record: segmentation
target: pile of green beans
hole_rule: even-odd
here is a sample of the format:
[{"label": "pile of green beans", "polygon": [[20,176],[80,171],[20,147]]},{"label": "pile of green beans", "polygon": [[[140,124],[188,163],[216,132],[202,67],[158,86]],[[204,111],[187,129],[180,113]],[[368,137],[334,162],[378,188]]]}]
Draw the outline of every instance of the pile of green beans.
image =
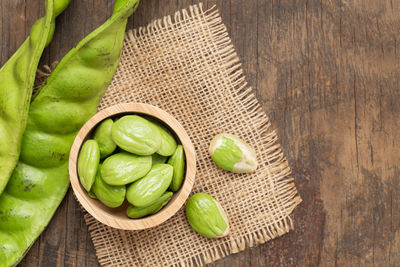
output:
[{"label": "pile of green beans", "polygon": [[86,140],[80,151],[78,159],[78,173],[81,184],[91,197],[97,199],[110,208],[120,207],[126,199],[129,204],[126,213],[129,218],[139,218],[157,213],[169,202],[175,192],[179,190],[183,182],[185,170],[185,156],[183,146],[177,143],[172,133],[160,122],[151,117],[147,118],[137,115],[125,115],[114,120],[109,118],[101,122],[94,131],[93,139]]},{"label": "pile of green beans", "polygon": [[118,65],[125,34],[125,29],[128,17],[132,14],[138,5],[139,0],[116,0],[112,17],[86,37],[64,57],[34,97],[29,109],[27,124],[21,143],[21,151],[19,161],[0,199],[0,266],[14,266],[20,261],[49,222],[65,195],[69,186],[68,162],[69,150],[78,131],[88,119],[96,113],[99,102],[110,82]]}]

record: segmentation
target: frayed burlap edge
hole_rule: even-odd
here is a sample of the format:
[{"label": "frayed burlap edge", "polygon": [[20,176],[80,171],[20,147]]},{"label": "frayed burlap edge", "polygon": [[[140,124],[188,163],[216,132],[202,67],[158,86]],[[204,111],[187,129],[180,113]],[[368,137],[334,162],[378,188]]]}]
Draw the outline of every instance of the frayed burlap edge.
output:
[{"label": "frayed burlap edge", "polygon": [[[172,20],[171,16],[167,16],[162,19],[155,20],[146,27],[128,31],[126,35],[126,39],[131,42],[140,38],[141,35],[150,34],[164,27],[168,27],[185,19],[195,16],[203,16],[208,22],[215,40],[216,49],[219,53],[214,56],[219,57],[225,62],[225,68],[231,83],[236,90],[247,110],[253,114],[259,121],[259,130],[266,141],[265,149],[269,152],[268,155],[269,168],[275,177],[280,177],[277,181],[277,193],[285,202],[285,207],[279,219],[271,225],[252,233],[235,239],[231,238],[230,243],[225,243],[217,246],[213,249],[206,251],[185,260],[178,262],[171,266],[197,266],[214,262],[230,254],[237,253],[251,247],[261,244],[285,234],[293,229],[293,222],[290,215],[294,208],[302,202],[301,198],[298,194],[292,177],[288,177],[291,172],[286,159],[283,154],[276,132],[270,130],[271,126],[268,118],[262,109],[251,89],[245,80],[239,59],[219,15],[218,11],[215,6],[204,12],[202,10],[202,3],[197,6],[190,6],[187,11],[186,9],[176,12]],[[99,222],[87,213],[85,213],[85,220],[88,226],[94,244],[96,249],[96,254],[101,265],[106,265],[110,264],[102,238],[102,233],[95,231],[95,224]]]}]

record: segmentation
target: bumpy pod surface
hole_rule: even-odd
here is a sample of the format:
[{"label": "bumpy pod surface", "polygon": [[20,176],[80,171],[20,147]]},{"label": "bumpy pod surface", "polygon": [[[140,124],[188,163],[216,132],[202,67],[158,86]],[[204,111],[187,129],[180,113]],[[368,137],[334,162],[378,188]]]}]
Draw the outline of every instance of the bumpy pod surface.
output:
[{"label": "bumpy pod surface", "polygon": [[26,126],[26,121],[30,103],[35,76],[39,61],[44,49],[50,42],[53,36],[55,25],[55,17],[63,11],[68,5],[70,0],[46,0],[46,15],[35,22],[31,29],[30,34],[24,42],[8,61],[4,64],[0,70],[0,148],[0,194],[2,193],[18,161],[20,150],[22,136]]},{"label": "bumpy pod surface", "polygon": [[88,119],[96,113],[97,107],[117,68],[125,34],[127,19],[138,5],[138,0],[117,0],[112,17],[86,37],[64,57],[35,96],[29,111],[27,126],[22,141],[20,160],[12,175],[6,188],[0,198],[0,266],[16,265],[22,258],[49,222],[65,195],[69,186],[68,162],[69,150],[78,131]]}]

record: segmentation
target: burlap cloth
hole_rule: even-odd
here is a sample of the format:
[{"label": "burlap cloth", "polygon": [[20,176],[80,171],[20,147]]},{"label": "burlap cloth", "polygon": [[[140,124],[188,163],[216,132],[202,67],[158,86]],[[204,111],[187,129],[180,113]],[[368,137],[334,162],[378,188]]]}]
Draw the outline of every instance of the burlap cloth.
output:
[{"label": "burlap cloth", "polygon": [[[220,239],[206,239],[191,229],[185,217],[184,208],[167,221],[157,227],[141,231],[126,231],[114,229],[99,222],[90,215],[85,213],[85,219],[89,228],[99,262],[103,266],[192,266],[210,263],[228,255],[265,242],[289,232],[293,227],[290,215],[293,210],[301,201],[290,174],[290,169],[278,143],[276,133],[270,129],[269,121],[246,82],[236,53],[218,11],[213,7],[205,12],[201,4],[176,13],[173,18],[169,16],[155,21],[146,27],[127,32],[120,64],[111,84],[101,102],[99,110],[115,104],[127,102],[138,102],[147,103],[157,106],[173,115],[185,128],[195,146],[197,158],[197,172],[193,193],[204,192],[216,198],[223,206],[230,220],[231,235]],[[233,174],[217,167],[208,154],[208,147],[212,137],[223,132],[232,133],[245,140],[255,148],[260,166],[254,174]]]}]

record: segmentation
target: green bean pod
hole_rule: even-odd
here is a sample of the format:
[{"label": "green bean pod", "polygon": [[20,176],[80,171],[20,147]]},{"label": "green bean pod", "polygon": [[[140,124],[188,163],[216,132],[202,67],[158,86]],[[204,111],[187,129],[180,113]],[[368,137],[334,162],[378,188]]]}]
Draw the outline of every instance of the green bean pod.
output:
[{"label": "green bean pod", "polygon": [[64,57],[34,97],[29,112],[27,126],[22,140],[21,151],[19,162],[12,175],[4,192],[0,197],[0,266],[14,266],[20,261],[49,222],[65,195],[69,186],[68,162],[69,152],[75,137],[79,130],[88,119],[96,113],[99,102],[109,84],[118,65],[124,38],[127,19],[134,11],[138,4],[139,0],[117,0],[112,17],[86,37]]},{"label": "green bean pod", "polygon": [[68,5],[70,0],[46,0],[46,15],[35,22],[31,29],[30,34],[24,42],[8,61],[4,64],[0,70],[0,144],[1,148],[0,153],[0,194],[2,193],[18,161],[20,150],[22,136],[26,126],[26,121],[30,103],[35,76],[39,61],[44,49],[50,42],[53,36],[55,27],[55,19]]}]

